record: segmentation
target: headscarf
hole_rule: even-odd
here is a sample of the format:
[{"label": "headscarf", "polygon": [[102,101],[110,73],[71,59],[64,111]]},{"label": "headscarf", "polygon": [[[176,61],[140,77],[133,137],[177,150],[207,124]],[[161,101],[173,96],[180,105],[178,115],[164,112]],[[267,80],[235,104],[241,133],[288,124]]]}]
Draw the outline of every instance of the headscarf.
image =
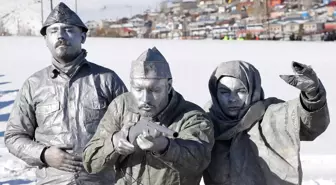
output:
[{"label": "headscarf", "polygon": [[[220,173],[226,173],[228,172],[219,171],[215,166],[219,163],[227,167],[221,169],[229,172],[230,182],[227,184],[244,184],[257,185],[264,184],[265,180],[262,170],[259,164],[258,155],[251,143],[248,133],[249,129],[260,121],[265,113],[266,107],[263,101],[264,97],[263,88],[262,90],[260,75],[257,69],[252,65],[246,62],[240,61],[231,61],[221,63],[212,74],[209,83],[209,88],[212,101],[209,106],[209,114],[214,124],[216,141],[213,149],[220,148],[221,153],[215,153],[212,157],[213,162],[209,166],[207,170],[209,174]],[[249,94],[246,102],[239,115],[238,119],[234,120],[225,114],[220,106],[217,96],[217,85],[219,80],[224,76],[229,76],[239,79],[247,88]]]},{"label": "headscarf", "polygon": [[[252,65],[248,63],[243,61],[235,60],[221,63],[214,71],[211,76],[209,82],[209,89],[211,96],[211,102],[208,106],[209,111],[210,115],[218,128],[216,132],[218,136],[224,133],[232,128],[238,124],[246,116],[247,112],[255,113],[259,109],[264,106],[259,104],[255,105],[259,101],[264,99],[264,94],[263,90],[261,86],[261,78],[258,70]],[[249,94],[244,108],[241,110],[239,118],[237,120],[233,120],[224,113],[218,101],[217,95],[217,91],[218,83],[221,78],[226,77],[233,77],[239,79],[244,85],[246,87]],[[245,122],[240,124],[246,124]]]}]

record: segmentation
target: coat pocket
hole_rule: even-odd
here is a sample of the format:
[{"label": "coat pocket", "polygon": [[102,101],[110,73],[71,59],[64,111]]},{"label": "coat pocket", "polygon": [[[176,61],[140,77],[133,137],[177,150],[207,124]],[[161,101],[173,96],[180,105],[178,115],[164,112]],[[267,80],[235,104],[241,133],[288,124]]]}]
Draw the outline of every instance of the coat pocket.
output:
[{"label": "coat pocket", "polygon": [[89,133],[94,134],[98,126],[100,121],[104,115],[107,109],[107,105],[105,101],[103,100],[92,100],[84,103],[84,116],[85,120],[84,122],[86,130]]},{"label": "coat pocket", "polygon": [[51,102],[39,104],[36,106],[36,110],[35,112],[36,116],[36,120],[39,125],[52,125],[55,119],[57,113],[60,109],[60,102],[56,101],[52,101],[54,102]]}]

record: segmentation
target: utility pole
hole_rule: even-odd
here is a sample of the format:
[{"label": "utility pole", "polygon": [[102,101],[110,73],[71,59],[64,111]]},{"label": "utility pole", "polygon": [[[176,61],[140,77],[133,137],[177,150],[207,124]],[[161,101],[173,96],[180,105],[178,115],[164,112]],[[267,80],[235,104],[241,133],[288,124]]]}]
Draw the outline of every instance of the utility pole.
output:
[{"label": "utility pole", "polygon": [[51,12],[53,9],[53,0],[50,0],[50,2]]},{"label": "utility pole", "polygon": [[75,11],[77,15],[77,0],[75,0]]},{"label": "utility pole", "polygon": [[270,39],[270,19],[269,6],[269,2],[270,1],[266,0],[266,14],[267,20],[266,18],[267,22],[267,27],[268,39]]},{"label": "utility pole", "polygon": [[44,20],[43,11],[43,0],[40,0],[41,8],[41,19],[42,25]]}]

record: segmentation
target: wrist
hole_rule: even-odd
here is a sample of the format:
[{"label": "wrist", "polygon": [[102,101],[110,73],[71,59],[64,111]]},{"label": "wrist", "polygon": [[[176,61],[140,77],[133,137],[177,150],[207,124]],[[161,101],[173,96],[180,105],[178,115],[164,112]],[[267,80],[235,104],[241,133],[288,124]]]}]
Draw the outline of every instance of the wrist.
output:
[{"label": "wrist", "polygon": [[319,89],[318,88],[310,92],[304,92],[304,93],[309,101],[310,100],[316,99],[316,98],[319,93]]},{"label": "wrist", "polygon": [[42,151],[40,156],[40,160],[45,164],[48,165],[46,161],[45,156],[46,151],[51,147],[49,146],[45,147]]},{"label": "wrist", "polygon": [[168,150],[170,141],[167,137],[161,137],[163,141],[164,142],[161,142],[165,144],[162,144],[160,148],[155,151],[152,151],[156,154],[162,155],[163,154]]}]

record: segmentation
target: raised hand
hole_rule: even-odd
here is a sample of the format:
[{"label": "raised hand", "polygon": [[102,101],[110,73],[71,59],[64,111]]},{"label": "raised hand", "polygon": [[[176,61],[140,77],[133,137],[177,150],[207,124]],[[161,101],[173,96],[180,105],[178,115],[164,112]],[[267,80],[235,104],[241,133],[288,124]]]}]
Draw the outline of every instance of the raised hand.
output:
[{"label": "raised hand", "polygon": [[294,73],[297,73],[294,75],[280,75],[281,78],[287,83],[297,88],[311,97],[315,97],[317,95],[319,87],[319,80],[316,74],[313,69],[309,66],[296,62],[292,62],[292,66]]}]

